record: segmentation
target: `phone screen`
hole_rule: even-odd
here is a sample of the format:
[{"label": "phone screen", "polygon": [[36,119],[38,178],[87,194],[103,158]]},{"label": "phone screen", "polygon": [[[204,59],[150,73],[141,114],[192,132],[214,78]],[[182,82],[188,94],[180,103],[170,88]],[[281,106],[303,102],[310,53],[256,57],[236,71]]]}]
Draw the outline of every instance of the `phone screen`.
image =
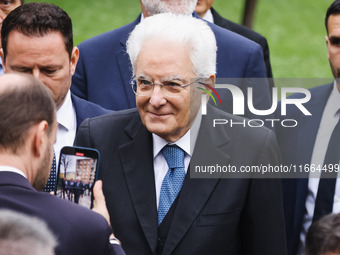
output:
[{"label": "phone screen", "polygon": [[58,167],[57,185],[55,195],[62,198],[83,206],[88,208],[92,208],[93,195],[92,194],[93,185],[97,178],[97,173],[99,161],[99,152],[95,149],[76,147],[66,146],[61,149]]}]

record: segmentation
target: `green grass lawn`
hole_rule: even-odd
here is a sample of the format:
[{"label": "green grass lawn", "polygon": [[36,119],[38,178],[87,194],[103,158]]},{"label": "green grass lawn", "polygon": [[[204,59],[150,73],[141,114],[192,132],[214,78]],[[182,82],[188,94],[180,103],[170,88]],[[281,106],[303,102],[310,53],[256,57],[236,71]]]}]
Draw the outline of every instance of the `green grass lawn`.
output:
[{"label": "green grass lawn", "polygon": [[[254,23],[254,30],[260,33],[266,37],[269,44],[271,61],[273,72],[275,78],[319,78],[332,77],[327,57],[327,50],[325,42],[325,38],[326,33],[324,25],[324,19],[326,11],[333,0],[258,0]],[[37,1],[53,3],[63,8],[72,18],[74,29],[74,35],[75,45],[86,39],[129,23],[135,19],[140,11],[139,0],[108,0],[94,1],[84,0],[80,1],[70,0]],[[235,22],[240,22],[242,14],[243,0],[215,0],[214,5],[215,9],[223,16]]]}]

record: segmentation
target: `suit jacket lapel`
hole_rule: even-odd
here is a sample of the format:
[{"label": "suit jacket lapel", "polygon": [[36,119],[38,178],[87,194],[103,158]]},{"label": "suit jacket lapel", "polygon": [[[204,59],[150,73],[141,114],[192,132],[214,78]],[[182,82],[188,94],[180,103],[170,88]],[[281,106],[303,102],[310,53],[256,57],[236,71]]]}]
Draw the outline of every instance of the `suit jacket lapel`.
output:
[{"label": "suit jacket lapel", "polygon": [[81,123],[83,122],[84,118],[82,118],[81,114],[77,113],[79,112],[77,101],[77,99],[73,94],[72,92],[71,95],[71,99],[73,108],[74,107],[76,114],[76,129],[78,132],[78,129]]},{"label": "suit jacket lapel", "polygon": [[214,20],[214,24],[215,24],[224,28],[227,28],[224,26],[228,26],[227,22],[225,22],[225,19],[220,16],[217,12],[216,10],[211,7],[211,12]]},{"label": "suit jacket lapel", "polygon": [[157,244],[157,219],[156,196],[154,175],[153,162],[153,151],[152,136],[142,124],[139,119],[139,122],[133,121],[126,127],[125,131],[131,138],[131,142],[125,144],[119,148],[119,152],[126,180],[137,216],[146,238],[153,253],[155,253]]},{"label": "suit jacket lapel", "polygon": [[128,103],[130,108],[136,107],[135,98],[135,96],[130,85],[130,81],[132,77],[132,71],[131,73],[132,67],[130,61],[130,60],[126,51],[126,43],[128,39],[129,34],[131,33],[134,28],[140,21],[141,15],[139,15],[137,19],[133,22],[128,25],[129,27],[127,32],[126,32],[124,37],[122,37],[120,41],[121,47],[116,53],[117,56],[118,66],[124,86],[125,94],[126,94]]},{"label": "suit jacket lapel", "polygon": [[[201,179],[195,178],[186,178],[182,188],[175,213],[169,231],[163,254],[171,254],[200,213],[220,179],[218,178],[207,179],[205,178]],[[209,112],[210,111],[215,111],[212,106],[208,106],[208,115],[202,116],[202,120],[195,148],[192,157],[191,162],[196,162],[196,158],[202,158],[202,154],[208,156],[214,154],[214,159],[217,156],[227,165],[231,157],[226,153],[228,145],[229,139],[223,127],[212,129],[212,120],[215,115]],[[188,169],[188,174],[190,174],[190,169]]]}]

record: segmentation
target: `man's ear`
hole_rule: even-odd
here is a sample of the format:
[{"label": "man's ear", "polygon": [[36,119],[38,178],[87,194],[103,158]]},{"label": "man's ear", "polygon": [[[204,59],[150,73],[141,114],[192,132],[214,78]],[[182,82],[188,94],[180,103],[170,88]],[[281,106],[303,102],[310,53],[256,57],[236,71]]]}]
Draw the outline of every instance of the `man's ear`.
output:
[{"label": "man's ear", "polygon": [[39,158],[42,153],[44,144],[45,143],[47,142],[47,138],[46,134],[48,126],[48,124],[46,120],[42,121],[38,124],[36,126],[33,131],[34,132],[33,135],[34,135],[33,142],[32,147],[33,145],[33,151],[35,156]]},{"label": "man's ear", "polygon": [[209,78],[210,82],[211,81],[210,85],[213,87],[215,87],[216,77],[215,75],[211,75]]},{"label": "man's ear", "polygon": [[72,51],[71,58],[71,62],[70,60],[71,66],[71,74],[73,75],[75,72],[78,60],[79,60],[79,49],[76,47],[74,47]]},{"label": "man's ear", "polygon": [[329,50],[330,44],[329,37],[327,36],[325,36],[325,40],[328,52],[328,55],[327,56],[329,60]]}]

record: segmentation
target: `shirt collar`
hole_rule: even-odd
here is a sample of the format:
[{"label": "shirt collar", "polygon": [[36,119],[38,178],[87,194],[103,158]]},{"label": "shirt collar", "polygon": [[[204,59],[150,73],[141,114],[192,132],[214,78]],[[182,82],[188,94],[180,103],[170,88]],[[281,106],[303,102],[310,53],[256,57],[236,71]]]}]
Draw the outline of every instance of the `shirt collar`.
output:
[{"label": "shirt collar", "polygon": [[152,132],[153,142],[153,154],[154,158],[158,155],[165,145],[170,144],[175,144],[179,147],[189,155],[192,156],[193,151],[197,138],[202,116],[201,115],[201,109],[199,109],[194,121],[191,127],[185,135],[175,142],[174,143],[170,143],[165,140],[157,135],[153,133]]},{"label": "shirt collar", "polygon": [[57,118],[58,124],[62,126],[68,130],[73,130],[76,124],[74,121],[73,109],[71,97],[70,90],[69,90],[65,98],[65,100],[64,102],[57,112]]},{"label": "shirt collar", "polygon": [[141,14],[140,23],[146,18],[144,16],[142,12]]},{"label": "shirt collar", "polygon": [[204,16],[203,19],[212,23],[214,23],[214,19],[212,14],[211,9],[209,9]]},{"label": "shirt collar", "polygon": [[27,178],[24,172],[19,169],[16,168],[11,166],[0,165],[0,172],[5,172],[5,171],[9,172],[13,172],[18,174],[26,178]]}]

